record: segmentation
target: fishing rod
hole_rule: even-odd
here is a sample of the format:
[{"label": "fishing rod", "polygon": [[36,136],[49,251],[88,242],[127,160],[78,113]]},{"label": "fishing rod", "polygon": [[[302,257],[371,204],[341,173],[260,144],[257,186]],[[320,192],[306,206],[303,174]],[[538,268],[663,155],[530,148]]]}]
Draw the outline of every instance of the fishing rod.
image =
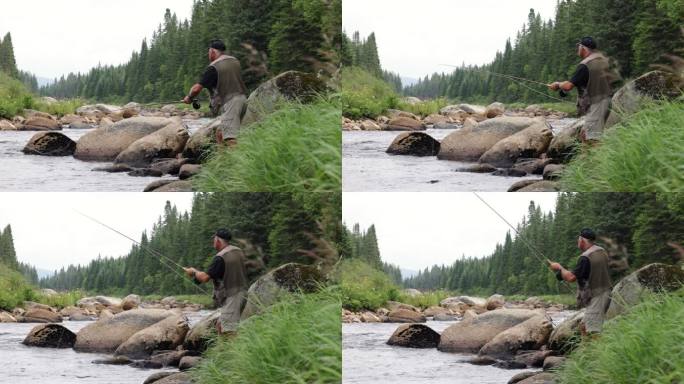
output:
[{"label": "fishing rod", "polygon": [[[73,210],[78,214],[112,231],[129,240],[140,247],[142,249],[152,255],[168,261],[182,269],[184,269],[184,267],[180,265],[173,260],[167,257],[158,251],[150,247],[143,246],[141,243],[134,239],[121,232],[110,226],[88,215],[77,210]],[[168,265],[164,263],[159,263],[165,266],[169,269],[175,274],[183,278],[183,279],[188,278],[188,276],[180,273],[175,269]],[[209,292],[200,286],[196,284],[191,284],[194,286],[205,294],[209,294]]]},{"label": "fishing rod", "polygon": [[[540,251],[525,239],[525,237],[509,222],[497,211],[480,196],[477,192],[473,192],[474,195],[493,212],[507,224],[517,235],[523,242],[526,245],[533,251],[533,255],[541,262],[544,263],[544,262],[550,265],[552,262]],[[571,288],[565,280],[560,280],[566,287]],[[537,256],[541,256],[541,258]]]},{"label": "fishing rod", "polygon": [[[171,101],[167,101],[153,102],[141,104],[137,103],[139,107],[145,107],[150,106],[161,105],[176,104],[183,103],[183,100],[169,100]],[[191,102],[193,109],[198,110],[201,108],[201,104],[199,100],[196,98],[191,100]],[[130,108],[120,107],[122,108],[113,109],[112,111],[118,112],[124,110],[128,109]]]},{"label": "fishing rod", "polygon": [[[477,71],[485,72],[495,76],[501,77],[517,83],[521,86],[535,93],[557,101],[565,103],[573,103],[573,102],[555,97],[543,92],[539,91],[524,84],[523,82],[528,82],[537,85],[541,85],[548,88],[548,84],[538,81],[515,76],[506,74],[499,73],[491,71],[484,69],[478,69]],[[456,68],[460,68],[460,67],[448,64],[439,64],[445,66]]]}]

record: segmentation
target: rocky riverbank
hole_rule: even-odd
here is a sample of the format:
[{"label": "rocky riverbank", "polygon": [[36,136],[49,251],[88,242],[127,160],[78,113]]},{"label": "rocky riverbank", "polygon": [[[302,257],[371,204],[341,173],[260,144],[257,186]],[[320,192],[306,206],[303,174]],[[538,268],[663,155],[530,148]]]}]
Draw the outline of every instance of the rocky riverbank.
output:
[{"label": "rocky riverbank", "polygon": [[[581,342],[579,325],[584,315],[584,310],[577,311],[555,326],[551,318],[564,309],[561,305],[545,303],[533,297],[523,301],[506,301],[502,295],[493,295],[487,299],[467,296],[450,297],[443,300],[439,306],[421,309],[402,303],[390,302],[387,307],[372,311],[354,313],[344,310],[342,316],[343,322],[378,322],[401,323],[389,338],[387,344],[398,347],[415,348],[434,348],[442,352],[466,354],[475,354],[467,362],[477,365],[492,365],[499,368],[510,369],[542,368],[538,370],[522,372],[514,376],[508,383],[552,383],[554,379],[553,369],[563,364],[567,354]],[[684,281],[684,271],[678,266],[654,263],[643,267],[624,278],[612,290],[612,301],[606,315],[607,321],[619,316],[653,292],[674,291],[681,288]],[[455,321],[440,334],[424,324],[428,318],[441,321]]]},{"label": "rocky riverbank", "polygon": [[[219,123],[218,119],[212,120],[192,134],[185,122],[203,117],[199,112],[178,109],[175,105],[166,105],[158,109],[151,109],[137,103],[129,103],[123,106],[99,104],[82,106],[75,113],[59,118],[42,112],[25,110],[23,116],[17,116],[13,119],[0,121],[0,131],[38,131],[23,148],[23,154],[41,156],[71,156],[80,161],[108,163],[93,168],[93,172],[126,173],[130,176],[161,177],[147,186],[143,191],[168,192],[193,191],[191,179],[201,172],[202,164],[211,153],[216,143],[215,134]],[[326,84],[316,76],[290,70],[260,85],[249,97],[243,119],[243,127],[258,121],[276,109],[281,100],[309,100],[327,89]],[[92,130],[74,141],[60,132],[63,128]]]},{"label": "rocky riverbank", "polygon": [[[422,118],[406,111],[388,110],[386,114],[375,119],[351,120],[343,117],[342,129],[346,131],[401,131],[386,150],[387,154],[408,156],[435,157],[440,160],[467,162],[473,165],[460,168],[458,172],[470,172],[510,177],[538,176],[539,178],[520,181],[510,186],[509,192],[532,192],[557,191],[561,189],[558,182],[567,164],[580,149],[580,134],[584,126],[584,118],[579,119],[570,124],[558,124],[559,121],[567,117],[565,113],[547,110],[534,104],[524,109],[507,109],[504,104],[496,102],[486,106],[463,104],[446,106],[437,113]],[[606,124],[607,130],[641,107],[673,93],[667,75],[654,70],[629,83],[615,93],[612,102],[612,109]],[[456,129],[442,140],[438,140],[423,132],[427,129]]]},{"label": "rocky riverbank", "polygon": [[[191,327],[185,314],[201,310],[202,306],[168,297],[153,301],[144,301],[137,295],[132,294],[122,299],[103,296],[88,297],[80,300],[75,305],[59,310],[42,304],[26,302],[23,308],[17,308],[11,312],[0,312],[0,322],[17,322],[40,323],[31,330],[22,343],[28,346],[46,348],[73,348],[76,352],[110,354],[111,358],[93,360],[92,364],[105,364],[126,365],[137,368],[162,368],[177,367],[180,372],[158,372],[149,377],[144,383],[175,384],[190,383],[190,377],[185,371],[197,365],[214,337],[220,311],[215,311]],[[283,292],[312,292],[318,289],[324,279],[317,267],[291,263],[281,266],[262,276],[253,283],[248,291],[248,301],[242,313],[242,321],[258,315],[263,308],[275,304]],[[95,321],[74,333],[60,324],[65,318],[74,321]]]}]

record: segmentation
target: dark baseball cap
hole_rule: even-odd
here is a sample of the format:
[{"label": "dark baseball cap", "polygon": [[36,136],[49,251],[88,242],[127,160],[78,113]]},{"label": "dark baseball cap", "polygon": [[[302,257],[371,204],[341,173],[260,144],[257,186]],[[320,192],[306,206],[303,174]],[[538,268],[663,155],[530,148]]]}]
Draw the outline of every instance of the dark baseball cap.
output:
[{"label": "dark baseball cap", "polygon": [[582,230],[581,228],[580,234],[579,236],[591,241],[595,241],[596,237],[596,235],[594,231],[592,229],[588,228],[583,228]]},{"label": "dark baseball cap", "polygon": [[597,48],[597,44],[593,37],[588,36],[580,39],[577,44],[584,46],[590,49],[595,49]]},{"label": "dark baseball cap", "polygon": [[215,233],[214,236],[218,237],[227,241],[229,241],[232,239],[232,235],[227,229],[221,228],[222,229],[218,229]]},{"label": "dark baseball cap", "polygon": [[220,51],[226,51],[226,48],[227,50],[225,43],[221,40],[217,39],[210,41],[209,48],[211,48],[216,49]]}]

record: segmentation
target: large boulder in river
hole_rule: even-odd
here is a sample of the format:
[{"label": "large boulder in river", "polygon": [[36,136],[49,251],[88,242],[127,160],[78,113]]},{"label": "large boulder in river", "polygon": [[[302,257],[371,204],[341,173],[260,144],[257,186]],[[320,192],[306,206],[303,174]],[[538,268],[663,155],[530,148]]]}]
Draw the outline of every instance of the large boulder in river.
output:
[{"label": "large boulder in river", "polygon": [[292,263],[288,263],[273,270],[256,280],[250,287],[247,293],[247,302],[241,316],[243,320],[257,314],[263,308],[274,304],[283,293],[299,291],[310,293],[315,291],[319,288],[323,278],[322,274],[315,266]]},{"label": "large boulder in river", "polygon": [[88,352],[113,353],[122,344],[132,336],[138,332],[176,314],[171,311],[156,309],[134,309],[136,310],[124,311],[106,319],[102,319],[81,329],[77,334],[77,338],[74,347],[75,351]]},{"label": "large boulder in river", "polygon": [[457,352],[476,353],[486,344],[496,337],[500,333],[521,323],[535,316],[539,316],[540,312],[534,310],[520,309],[498,309],[498,310],[486,312],[468,320],[464,320],[449,327],[442,333],[438,350],[448,352]]},{"label": "large boulder in river", "polygon": [[216,143],[216,132],[221,122],[219,119],[214,119],[199,129],[190,136],[183,151],[183,157],[193,159],[201,160],[207,157],[211,152],[212,148]]},{"label": "large boulder in river", "polygon": [[123,310],[129,310],[137,308],[141,304],[141,300],[140,296],[133,294],[129,294],[129,295],[125,297],[122,301],[121,306]]},{"label": "large boulder in river", "polygon": [[306,73],[295,71],[287,71],[260,85],[249,97],[247,101],[245,114],[242,120],[242,125],[245,126],[261,120],[265,116],[273,112],[283,100],[298,100],[304,102],[309,102],[313,100],[327,89],[325,82],[313,74]]},{"label": "large boulder in river", "polygon": [[606,315],[607,320],[624,312],[629,308],[639,303],[642,299],[655,292],[667,292],[674,291],[680,288],[684,285],[684,270],[679,266],[657,263],[653,263],[643,267],[624,278],[613,288],[611,296],[612,299]]},{"label": "large boulder in river", "polygon": [[74,345],[76,338],[75,334],[61,325],[57,324],[43,324],[35,327],[31,330],[22,343],[28,346],[51,348],[70,348]]},{"label": "large boulder in river", "polygon": [[554,329],[550,335],[548,344],[550,349],[556,350],[565,353],[570,351],[579,343],[581,335],[580,330],[580,324],[584,317],[585,309],[581,309],[563,321],[556,327]]},{"label": "large boulder in river", "polygon": [[487,300],[485,306],[487,310],[492,310],[500,308],[504,306],[505,302],[505,298],[503,295],[497,294],[492,294]]},{"label": "large boulder in river", "polygon": [[65,135],[59,132],[40,132],[33,136],[22,150],[23,153],[31,155],[54,156],[72,156],[76,148],[76,143]]},{"label": "large boulder in river", "polygon": [[207,348],[207,344],[210,339],[216,335],[216,326],[221,312],[217,310],[204,318],[192,327],[187,334],[183,344],[183,348],[189,350],[202,352]]},{"label": "large boulder in river", "polygon": [[62,322],[62,316],[58,313],[53,312],[49,310],[38,308],[30,308],[24,314],[21,318],[20,322],[27,323],[57,323]]},{"label": "large boulder in river", "polygon": [[427,326],[422,324],[403,324],[398,327],[387,342],[388,345],[392,345],[413,348],[436,348],[439,343],[440,335],[436,332]]},{"label": "large boulder in river", "polygon": [[436,140],[427,134],[422,132],[403,132],[397,136],[386,151],[387,153],[397,155],[430,156],[434,156],[439,153],[440,143]]},{"label": "large boulder in river", "polygon": [[444,160],[467,161],[476,161],[487,151],[500,141],[529,127],[539,123],[538,120],[525,117],[513,117],[503,116],[496,118],[487,120],[477,124],[466,124],[463,128],[448,135],[441,143],[440,150],[438,158]]},{"label": "large boulder in river", "polygon": [[397,309],[390,312],[388,316],[387,322],[400,323],[422,323],[426,321],[426,317],[419,312],[414,311],[406,309]]},{"label": "large boulder in river", "polygon": [[546,315],[537,315],[504,331],[497,335],[480,349],[479,354],[502,359],[510,359],[520,350],[535,350],[540,348],[546,343],[553,328],[551,321]]},{"label": "large boulder in river", "polygon": [[514,165],[518,158],[536,158],[546,151],[551,141],[553,136],[550,125],[542,119],[538,119],[530,126],[498,142],[480,157],[479,162],[485,163],[500,167],[510,167]]},{"label": "large boulder in river", "polygon": [[132,118],[123,120],[107,127],[101,127],[89,132],[78,140],[74,157],[81,160],[90,161],[113,161],[122,152],[132,144],[138,140],[157,131],[171,124],[174,120],[160,117],[134,117]]},{"label": "large boulder in river", "polygon": [[477,115],[485,115],[486,111],[487,108],[483,106],[467,104],[459,104],[458,108],[470,114]]},{"label": "large boulder in river", "polygon": [[495,102],[486,107],[485,114],[486,117],[491,119],[500,116],[504,114],[505,110],[505,105],[499,102]]},{"label": "large boulder in river", "polygon": [[107,114],[111,114],[116,113],[122,110],[122,108],[118,106],[103,104],[97,104],[95,105],[85,105],[80,107],[76,109],[76,114],[81,115]]},{"label": "large boulder in river", "polygon": [[17,129],[17,127],[11,122],[7,120],[0,119],[0,131],[16,131]]},{"label": "large boulder in river", "polygon": [[651,71],[626,84],[613,95],[611,106],[611,111],[606,123],[606,129],[619,123],[625,117],[635,113],[648,104],[658,100],[674,99],[681,96],[681,91],[673,80],[672,76],[662,71]]},{"label": "large boulder in river", "polygon": [[575,155],[579,142],[579,138],[580,132],[584,126],[584,116],[570,126],[562,128],[559,132],[555,134],[549,145],[547,153],[549,157],[559,159],[565,162],[570,160]]},{"label": "large boulder in river", "polygon": [[25,131],[44,131],[61,130],[62,128],[58,121],[51,119],[43,117],[31,117],[26,120],[23,124],[20,130]]},{"label": "large boulder in river", "polygon": [[384,130],[389,131],[417,131],[425,129],[425,125],[419,121],[411,118],[405,117],[397,117],[390,120]]},{"label": "large boulder in river", "polygon": [[161,129],[134,142],[116,157],[115,163],[120,163],[135,167],[148,167],[155,158],[171,158],[182,152],[189,138],[189,134],[187,129],[182,123],[180,119],[175,119],[172,123]]},{"label": "large boulder in river", "polygon": [[165,319],[134,334],[116,349],[115,355],[122,355],[134,359],[141,359],[149,357],[154,350],[171,350],[182,344],[189,329],[187,318],[180,314],[168,317]]}]

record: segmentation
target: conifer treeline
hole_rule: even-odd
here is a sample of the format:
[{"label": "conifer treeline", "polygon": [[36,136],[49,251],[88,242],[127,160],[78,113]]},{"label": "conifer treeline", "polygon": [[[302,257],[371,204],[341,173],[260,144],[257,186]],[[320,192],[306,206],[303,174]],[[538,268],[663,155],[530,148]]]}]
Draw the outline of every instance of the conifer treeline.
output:
[{"label": "conifer treeline", "polygon": [[376,77],[381,78],[392,85],[397,92],[401,92],[402,88],[402,83],[400,75],[383,69],[380,61],[375,34],[371,33],[367,38],[362,39],[359,32],[355,31],[350,39],[344,32],[342,38],[342,56],[341,61],[343,66],[353,66],[362,68]]},{"label": "conifer treeline", "polygon": [[0,268],[9,268],[21,272],[30,283],[38,284],[38,276],[36,268],[28,264],[18,262],[14,242],[11,226],[8,224],[0,233]]},{"label": "conifer treeline", "polygon": [[[663,60],[662,55],[675,52],[684,47],[684,40],[680,28],[684,23],[684,0],[559,0],[554,20],[543,21],[538,13],[531,9],[526,23],[513,42],[507,40],[503,52],[498,52],[490,64],[482,66],[462,66],[450,73],[436,73],[405,89],[405,94],[425,98],[445,97],[461,100],[495,100],[507,102],[524,102],[553,101],[516,82],[490,75],[486,70],[535,80],[546,83],[565,80],[571,76],[580,60],[576,53],[576,43],[582,36],[592,36],[597,39],[600,50],[605,52],[616,64],[623,78],[635,77],[649,70],[649,65]],[[525,84],[540,92],[547,92],[542,86]]]},{"label": "conifer treeline", "polygon": [[380,254],[375,226],[371,225],[367,230],[362,231],[359,224],[357,223],[352,226],[351,231],[345,227],[347,247],[347,251],[345,255],[351,258],[361,259],[371,267],[383,271],[389,275],[397,284],[401,284],[402,280],[401,271],[399,267],[382,261]]},{"label": "conifer treeline", "polygon": [[[626,248],[631,268],[637,268],[651,262],[674,263],[682,258],[668,242],[684,245],[684,222],[680,219],[684,213],[684,196],[676,193],[649,194],[645,193],[563,193],[558,196],[554,212],[543,213],[534,202],[530,203],[527,216],[516,226],[524,239],[548,258],[572,270],[580,253],[576,246],[578,234],[582,227],[592,227],[599,237],[606,237]],[[540,294],[557,293],[561,286],[540,255],[536,255],[520,238],[509,232],[502,243],[496,245],[494,252],[489,257],[460,259],[448,266],[433,266],[404,281],[406,287],[421,289],[445,289],[464,292],[473,292],[513,294]],[[614,248],[604,241],[598,240],[609,252]]]},{"label": "conifer treeline", "polygon": [[71,74],[61,77],[57,82],[42,89],[41,94],[57,97],[81,97],[102,100],[133,100],[141,102],[156,100],[174,100],[183,98],[191,85],[198,81],[207,65],[207,50],[210,40],[218,38],[224,40],[228,48],[228,53],[240,59],[243,66],[243,76],[248,88],[253,89],[264,79],[287,70],[298,70],[310,72],[331,71],[338,66],[341,40],[341,0],[195,0],[190,20],[179,20],[176,15],[167,9],[163,22],[155,32],[151,41],[143,41],[139,51],[133,53],[128,63],[118,66],[99,66],[90,70],[87,74]]},{"label": "conifer treeline", "polygon": [[314,263],[313,259],[302,251],[316,249],[320,246],[314,239],[325,239],[337,251],[344,240],[340,216],[341,194],[318,193],[298,196],[281,193],[221,193],[213,194],[199,193],[194,196],[191,212],[180,212],[169,202],[150,234],[143,233],[140,239],[141,246],[133,246],[125,257],[100,257],[85,265],[71,265],[40,281],[41,287],[66,290],[79,288],[95,292],[110,292],[148,294],[178,294],[199,292],[188,279],[182,277],[182,270],[171,263],[144,250],[154,249],[182,266],[193,266],[205,271],[216,252],[212,247],[212,236],[216,229],[224,227],[232,231],[234,239],[244,239],[262,250],[267,268],[290,262]]},{"label": "conifer treeline", "polygon": [[0,41],[0,72],[4,72],[11,77],[15,78],[19,78],[19,71],[17,67],[14,53],[14,49],[12,41],[11,34],[8,32]]}]

